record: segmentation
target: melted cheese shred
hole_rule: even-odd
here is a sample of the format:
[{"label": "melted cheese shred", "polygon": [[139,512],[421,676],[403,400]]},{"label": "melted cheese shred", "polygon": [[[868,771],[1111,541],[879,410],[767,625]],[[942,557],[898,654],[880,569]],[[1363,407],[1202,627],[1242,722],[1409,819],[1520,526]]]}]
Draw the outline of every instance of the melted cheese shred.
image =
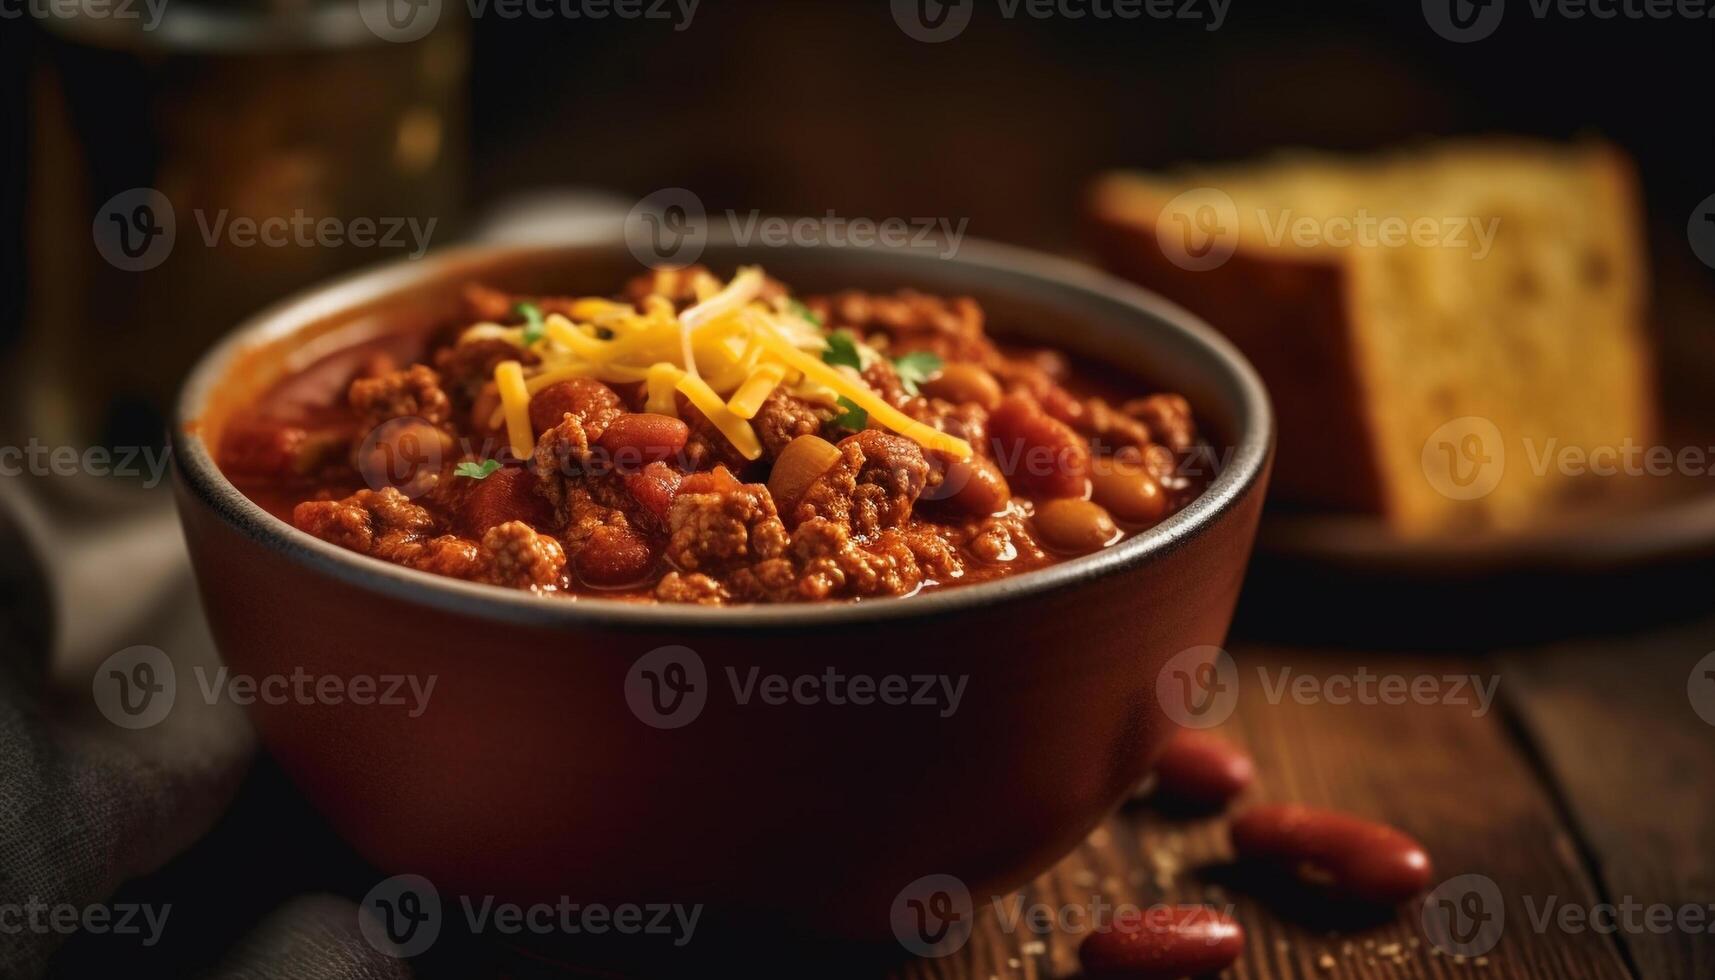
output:
[{"label": "melted cheese shred", "polygon": [[[530,398],[551,385],[574,378],[591,378],[612,384],[643,384],[647,412],[678,417],[681,394],[747,459],[759,459],[763,449],[751,423],[773,391],[783,390],[828,407],[841,398],[866,411],[873,420],[925,447],[963,459],[972,456],[970,444],[905,415],[856,377],[821,361],[827,342],[820,327],[802,314],[789,311],[785,297],[761,298],[768,281],[759,267],[745,267],[725,285],[704,273],[692,284],[698,301],[680,313],[664,294],[649,294],[638,306],[601,298],[575,298],[565,310],[545,315],[540,335],[526,342],[523,328],[481,322],[466,330],[459,342],[502,340],[535,355],[540,363],[525,368],[519,359],[501,362],[493,373],[500,404],[489,419],[493,428],[504,424],[513,453],[524,459],[535,450],[528,409]],[[658,271],[657,288],[678,272]]]},{"label": "melted cheese shred", "polygon": [[737,417],[747,420],[753,419],[763,403],[785,378],[785,368],[776,364],[767,364],[759,368],[740,386],[727,403],[727,408]]},{"label": "melted cheese shred", "polygon": [[530,395],[523,376],[521,362],[514,360],[508,360],[496,365],[494,378],[500,398],[511,449],[517,458],[527,460],[532,457],[535,447],[535,441],[529,417],[529,407]]}]

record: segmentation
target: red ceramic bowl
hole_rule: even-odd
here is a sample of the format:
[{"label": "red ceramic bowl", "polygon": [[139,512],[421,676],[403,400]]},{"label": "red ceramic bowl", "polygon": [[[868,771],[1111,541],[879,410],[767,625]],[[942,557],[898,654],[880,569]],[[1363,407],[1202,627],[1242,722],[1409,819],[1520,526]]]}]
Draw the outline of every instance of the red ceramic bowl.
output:
[{"label": "red ceramic bowl", "polygon": [[[1252,544],[1272,449],[1271,415],[1260,382],[1235,350],[1194,318],[1156,297],[1073,264],[999,246],[967,244],[953,261],[910,250],[710,247],[702,260],[720,271],[755,262],[800,290],[904,287],[977,297],[1004,332],[1089,355],[1189,397],[1213,442],[1231,453],[1203,496],[1161,525],[1101,553],[1014,578],[889,601],[713,609],[543,598],[421,573],[363,557],[300,533],[251,502],[222,475],[209,454],[230,412],[295,365],[367,331],[417,328],[454,310],[459,286],[473,279],[522,291],[607,293],[638,268],[620,240],[547,247],[466,250],[393,265],[288,300],[246,324],[204,358],[184,387],[175,434],[178,502],[208,617],[222,655],[235,673],[257,675],[435,678],[425,711],[385,704],[258,702],[251,713],[268,749],[341,834],[383,872],[423,874],[446,896],[704,904],[708,920],[738,919],[845,937],[887,937],[894,898],[922,875],[953,874],[978,897],[1016,887],[1072,849],[1136,784],[1171,729],[1155,694],[1158,670],[1178,651],[1223,641]],[[964,679],[958,706],[740,703],[728,671],[745,680],[755,668],[763,675]],[[704,704],[688,724],[668,729],[645,722],[638,659],[667,646],[690,648],[704,673]]]}]

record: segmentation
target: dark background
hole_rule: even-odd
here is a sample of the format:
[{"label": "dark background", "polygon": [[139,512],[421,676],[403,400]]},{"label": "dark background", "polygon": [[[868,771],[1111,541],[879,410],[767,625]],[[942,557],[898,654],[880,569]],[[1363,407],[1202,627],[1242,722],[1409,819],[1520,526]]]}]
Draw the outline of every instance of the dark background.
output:
[{"label": "dark background", "polygon": [[[964,34],[940,45],[914,42],[895,25],[885,0],[703,0],[687,31],[660,20],[507,20],[490,15],[469,24],[468,135],[447,142],[466,175],[435,209],[442,214],[435,242],[444,244],[470,215],[523,188],[577,185],[610,189],[634,198],[670,185],[694,189],[710,208],[846,216],[968,218],[970,234],[1055,249],[1075,246],[1080,189],[1103,168],[1244,157],[1282,147],[1362,150],[1453,134],[1523,133],[1555,138],[1601,135],[1628,149],[1637,161],[1658,239],[1681,248],[1689,212],[1711,191],[1715,138],[1708,107],[1715,20],[1537,19],[1517,0],[1494,36],[1470,44],[1449,43],[1429,29],[1418,3],[1233,1],[1218,32],[1197,21],[1003,18],[998,0],[979,0]],[[0,20],[4,202],[0,205],[1,337],[17,337],[27,307],[26,270],[62,258],[33,247],[22,215],[27,186],[59,161],[31,157],[32,136],[44,129],[39,93],[43,78],[126,101],[138,138],[101,145],[105,162],[85,194],[89,214],[112,192],[147,180],[154,155],[141,117],[161,109],[138,99],[138,78],[160,74],[156,57],[85,52],[52,43],[29,20]],[[229,303],[234,311],[276,298],[261,292]],[[360,266],[384,257],[353,250],[344,263]],[[375,95],[357,83],[344,95],[357,104]],[[148,325],[111,323],[104,329],[147,329]]]}]

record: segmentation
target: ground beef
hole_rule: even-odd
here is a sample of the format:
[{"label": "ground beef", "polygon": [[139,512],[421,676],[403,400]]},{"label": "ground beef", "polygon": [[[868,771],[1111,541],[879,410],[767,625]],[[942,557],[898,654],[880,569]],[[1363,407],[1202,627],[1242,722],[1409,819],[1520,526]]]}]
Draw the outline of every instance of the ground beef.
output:
[{"label": "ground beef", "polygon": [[872,428],[848,437],[840,442],[841,459],[827,472],[813,481],[792,511],[794,527],[816,518],[827,519],[860,536],[870,536],[883,529],[903,526],[909,519],[913,505],[926,487],[930,469],[919,446],[910,440]]},{"label": "ground beef", "polygon": [[567,557],[560,543],[550,536],[540,533],[522,521],[509,521],[489,529],[482,539],[481,552],[483,560],[482,580],[494,584],[517,588],[551,588],[559,582]]},{"label": "ground beef", "polygon": [[294,525],[318,538],[379,559],[441,575],[519,588],[548,587],[557,584],[565,559],[559,543],[516,520],[491,528],[480,542],[448,534],[434,535],[436,523],[426,508],[410,502],[399,490],[390,487],[377,491],[365,489],[343,499],[303,502],[294,509]]},{"label": "ground beef", "polygon": [[770,460],[777,458],[786,445],[800,435],[818,434],[828,413],[817,409],[814,405],[777,389],[766,398],[751,422],[764,448],[763,458]]},{"label": "ground beef", "polygon": [[696,474],[686,479],[670,508],[667,557],[679,571],[715,574],[748,567],[783,556],[789,539],[765,486],[739,483],[722,469],[712,474]]},{"label": "ground beef", "polygon": [[883,398],[896,407],[902,407],[913,398],[906,390],[893,364],[886,360],[875,360],[861,372],[862,379]]},{"label": "ground beef", "polygon": [[436,523],[426,509],[413,503],[396,488],[386,487],[380,490],[363,490],[341,500],[309,501],[298,504],[293,510],[293,522],[299,529],[336,545],[371,555],[380,541],[390,538],[420,538],[433,532]]},{"label": "ground beef", "polygon": [[868,542],[857,542],[843,525],[819,517],[801,525],[792,537],[792,556],[801,569],[792,598],[811,600],[846,597],[901,596],[915,591],[933,574],[947,574],[957,565],[953,552],[932,533],[887,529]]},{"label": "ground beef", "polygon": [[990,517],[972,526],[969,539],[965,543],[965,548],[978,559],[991,564],[1036,562],[1046,558],[1045,553],[1035,541],[1022,518],[1013,514],[1003,514]]},{"label": "ground beef", "polygon": [[1122,409],[1125,414],[1141,421],[1146,425],[1153,440],[1176,452],[1185,452],[1195,444],[1196,432],[1189,402],[1178,394],[1156,394],[1126,402]]},{"label": "ground beef", "polygon": [[805,304],[821,316],[829,329],[848,328],[862,336],[874,331],[884,331],[899,350],[926,350],[947,359],[986,362],[999,356],[985,334],[983,313],[976,301],[968,297],[944,298],[905,290],[892,295],[847,291],[827,297],[812,297]]},{"label": "ground beef", "polygon": [[730,599],[729,593],[717,580],[700,573],[685,574],[673,571],[666,574],[655,587],[654,594],[659,601],[706,605],[721,605]]},{"label": "ground beef", "polygon": [[685,448],[685,464],[688,470],[706,470],[716,466],[724,466],[732,470],[742,470],[750,462],[710,420],[680,395],[677,402],[679,419],[687,423],[690,431]]},{"label": "ground beef", "polygon": [[445,380],[448,389],[458,400],[460,407],[467,407],[474,401],[484,385],[493,380],[495,368],[504,361],[517,360],[526,366],[538,363],[538,357],[499,338],[478,338],[442,348],[435,353],[435,366]]},{"label": "ground beef", "polygon": [[577,301],[575,297],[537,296],[510,293],[476,284],[471,284],[465,288],[465,303],[472,319],[476,320],[503,324],[520,322],[524,318],[518,311],[519,304],[527,302],[535,306],[544,314],[557,313],[569,316],[573,305]]},{"label": "ground beef", "polygon": [[588,382],[605,393],[605,397],[584,389],[558,403],[560,420],[540,434],[532,460],[532,467],[543,494],[564,518],[566,512],[568,484],[582,479],[593,459],[592,448],[613,419],[624,413],[618,396],[598,382]]},{"label": "ground beef", "polygon": [[348,390],[348,401],[359,417],[365,430],[370,430],[392,419],[418,417],[436,425],[445,424],[453,415],[451,401],[441,387],[441,377],[433,370],[419,363],[406,369],[392,371],[373,377],[361,377],[352,381]]}]

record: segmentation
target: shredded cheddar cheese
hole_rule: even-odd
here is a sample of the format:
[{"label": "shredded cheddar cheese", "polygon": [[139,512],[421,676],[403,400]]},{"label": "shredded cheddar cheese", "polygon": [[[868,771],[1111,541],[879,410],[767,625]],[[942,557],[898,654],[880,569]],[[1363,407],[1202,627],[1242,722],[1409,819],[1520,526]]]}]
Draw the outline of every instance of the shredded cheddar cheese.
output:
[{"label": "shredded cheddar cheese", "polygon": [[762,298],[767,281],[760,267],[745,267],[725,284],[700,270],[688,284],[698,300],[680,313],[664,293],[683,282],[683,270],[658,269],[653,292],[637,305],[597,297],[579,298],[543,318],[541,333],[526,344],[524,329],[483,322],[466,329],[459,341],[502,340],[535,355],[539,363],[526,367],[518,360],[503,361],[493,372],[500,403],[489,422],[493,427],[504,423],[514,454],[527,459],[535,448],[529,417],[529,398],[550,386],[573,378],[591,378],[612,384],[644,384],[645,411],[678,417],[681,394],[747,459],[759,458],[763,449],[751,422],[776,389],[829,408],[843,399],[864,410],[873,420],[926,447],[966,459],[973,453],[969,444],[901,413],[855,375],[822,362],[829,341],[818,323],[784,297]]},{"label": "shredded cheddar cheese", "polygon": [[515,456],[521,459],[529,459],[534,454],[535,442],[529,418],[529,405],[530,395],[523,376],[521,362],[510,359],[497,365],[493,374],[501,401],[510,444]]}]

